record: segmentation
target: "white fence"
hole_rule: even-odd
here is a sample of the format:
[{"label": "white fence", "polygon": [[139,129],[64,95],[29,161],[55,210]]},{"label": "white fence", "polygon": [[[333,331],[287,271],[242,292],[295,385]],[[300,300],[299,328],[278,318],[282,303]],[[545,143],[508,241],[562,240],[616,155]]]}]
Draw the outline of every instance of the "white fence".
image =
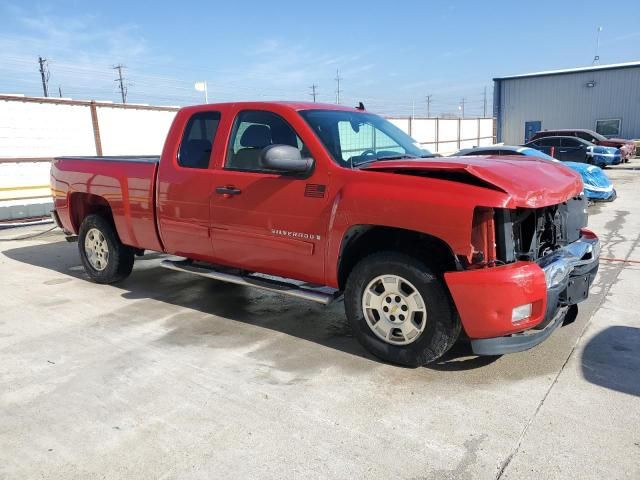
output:
[{"label": "white fence", "polygon": [[15,96],[0,96],[0,220],[31,217],[47,214],[51,207],[49,180],[50,158],[61,155],[160,155],[166,134],[178,108],[132,105],[120,105],[102,102],[77,101],[53,98],[34,98]]},{"label": "white fence", "polygon": [[457,119],[423,118],[401,118],[387,117],[391,122],[411,136],[425,148],[431,151],[446,155],[453,153],[460,149],[491,145],[495,143],[493,118]]}]

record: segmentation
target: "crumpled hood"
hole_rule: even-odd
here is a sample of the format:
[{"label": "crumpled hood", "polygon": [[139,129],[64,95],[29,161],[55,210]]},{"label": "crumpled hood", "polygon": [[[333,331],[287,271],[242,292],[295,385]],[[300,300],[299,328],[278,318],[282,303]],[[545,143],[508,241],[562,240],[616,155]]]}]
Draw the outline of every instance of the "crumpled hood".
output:
[{"label": "crumpled hood", "polygon": [[[442,174],[467,174],[510,196],[505,206],[511,208],[519,207],[528,208],[536,208],[561,203],[579,194],[583,188],[580,176],[570,169],[547,160],[530,157],[496,156],[466,156],[428,159],[391,160],[375,162],[362,167],[365,170],[429,177],[431,172],[437,179]],[[450,177],[450,181],[456,181],[455,177]]]}]

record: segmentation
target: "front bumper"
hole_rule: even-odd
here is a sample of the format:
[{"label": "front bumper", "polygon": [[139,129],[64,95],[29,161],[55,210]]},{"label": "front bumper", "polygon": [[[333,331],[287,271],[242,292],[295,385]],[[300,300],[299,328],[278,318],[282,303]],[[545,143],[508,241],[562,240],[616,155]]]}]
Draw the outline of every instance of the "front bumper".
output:
[{"label": "front bumper", "polygon": [[[597,272],[600,246],[597,238],[591,231],[583,230],[583,234],[579,240],[544,257],[537,262],[518,262],[504,266],[470,271],[445,273],[445,278],[466,333],[470,338],[473,351],[479,355],[498,355],[526,350],[540,344],[563,322],[568,307],[587,299],[589,289]],[[531,303],[531,315],[520,322],[512,322],[513,308]]]}]

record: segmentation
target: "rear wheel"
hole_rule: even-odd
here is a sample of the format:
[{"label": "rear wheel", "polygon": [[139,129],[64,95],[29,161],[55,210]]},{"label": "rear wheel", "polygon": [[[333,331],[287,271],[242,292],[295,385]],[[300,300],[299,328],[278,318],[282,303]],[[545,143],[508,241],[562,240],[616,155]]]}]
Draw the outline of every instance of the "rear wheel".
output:
[{"label": "rear wheel", "polygon": [[122,244],[112,222],[99,215],[94,214],[86,217],[82,223],[79,231],[78,244],[80,256],[85,270],[91,279],[98,283],[112,283],[125,279],[131,272],[133,267],[135,250]]},{"label": "rear wheel", "polygon": [[460,332],[460,324],[445,287],[423,262],[410,256],[393,252],[384,252],[368,256],[358,263],[349,276],[345,293],[345,307],[348,319],[357,338],[371,353],[389,362],[415,367],[435,361],[453,346]]}]

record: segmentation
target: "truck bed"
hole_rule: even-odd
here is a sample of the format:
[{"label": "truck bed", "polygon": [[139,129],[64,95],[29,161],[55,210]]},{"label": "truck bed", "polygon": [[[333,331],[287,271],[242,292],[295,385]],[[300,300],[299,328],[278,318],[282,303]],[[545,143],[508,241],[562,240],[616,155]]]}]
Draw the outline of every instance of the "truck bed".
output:
[{"label": "truck bed", "polygon": [[95,202],[110,209],[121,240],[125,244],[137,248],[161,251],[162,247],[156,230],[154,200],[155,194],[155,182],[160,156],[70,156],[55,158],[52,163],[51,172],[52,191],[55,208],[65,229],[77,234],[80,222],[74,216],[82,213],[79,205],[91,205]]},{"label": "truck bed", "polygon": [[99,161],[119,162],[140,163],[159,163],[160,159],[160,156],[153,156],[146,155],[142,156],[70,156],[56,157],[56,159],[76,160]]}]

